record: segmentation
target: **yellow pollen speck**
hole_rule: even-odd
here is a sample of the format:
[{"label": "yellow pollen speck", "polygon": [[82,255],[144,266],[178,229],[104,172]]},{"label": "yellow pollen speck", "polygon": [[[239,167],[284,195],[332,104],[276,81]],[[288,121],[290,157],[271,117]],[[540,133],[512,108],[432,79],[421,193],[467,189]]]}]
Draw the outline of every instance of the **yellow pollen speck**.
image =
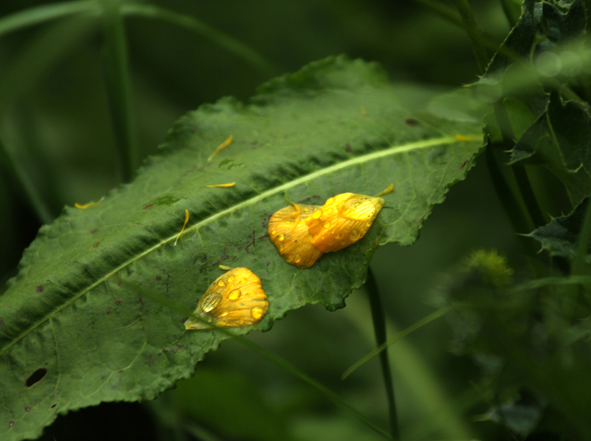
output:
[{"label": "yellow pollen speck", "polygon": [[178,241],[182,234],[188,222],[189,218],[189,211],[187,210],[185,210],[185,218],[183,226],[175,241],[175,243],[174,245],[176,246]]},{"label": "yellow pollen speck", "polygon": [[254,319],[257,320],[261,318],[263,314],[263,309],[259,307],[255,307],[251,309],[251,314]]},{"label": "yellow pollen speck", "polygon": [[456,134],[455,136],[458,141],[464,142],[473,141],[477,140],[478,139],[474,137],[470,137],[459,134]]},{"label": "yellow pollen speck", "polygon": [[233,187],[237,184],[235,182],[231,182],[231,183],[218,184],[212,185],[207,185],[204,187],[215,188],[224,188]]},{"label": "yellow pollen speck", "polygon": [[230,135],[221,145],[217,147],[215,151],[208,157],[208,162],[209,162],[223,149],[232,143],[233,139],[233,135]]},{"label": "yellow pollen speck", "polygon": [[74,206],[78,209],[86,209],[97,205],[101,203],[104,199],[104,197],[103,197],[98,201],[93,203],[85,204],[81,204],[75,203]]},{"label": "yellow pollen speck", "polygon": [[394,188],[394,184],[392,183],[384,190],[376,195],[374,196],[377,197],[388,194],[392,192]]}]

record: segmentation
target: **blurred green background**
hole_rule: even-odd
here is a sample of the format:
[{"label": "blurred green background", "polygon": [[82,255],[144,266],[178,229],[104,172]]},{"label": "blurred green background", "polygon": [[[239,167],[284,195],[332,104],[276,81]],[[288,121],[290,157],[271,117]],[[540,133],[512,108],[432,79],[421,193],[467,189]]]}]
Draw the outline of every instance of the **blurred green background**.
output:
[{"label": "blurred green background", "polygon": [[[465,33],[416,3],[405,0],[302,0],[293,3],[267,0],[236,1],[161,0],[149,3],[198,19],[262,54],[275,68],[261,71],[202,35],[161,20],[129,16],[125,18],[132,86],[133,118],[142,159],[154,154],[173,122],[188,111],[231,94],[243,100],[254,94],[257,86],[273,76],[295,71],[312,61],[340,53],[382,63],[394,82],[405,83],[402,98],[409,106],[420,107],[431,96],[476,80],[476,64]],[[0,35],[0,138],[40,195],[49,216],[56,217],[64,205],[94,201],[119,184],[114,136],[105,85],[102,26],[97,16],[81,24],[79,20],[61,19]],[[44,434],[46,440],[160,439],[247,440],[341,440],[378,439],[377,435],[296,378],[235,343],[227,342],[198,366],[196,376],[149,404],[111,403],[61,416]],[[493,248],[509,256],[510,265],[520,267],[516,239],[492,189],[481,157],[465,181],[453,186],[445,203],[436,207],[423,228],[420,240],[409,249],[390,245],[377,250],[372,264],[391,326],[390,333],[410,325],[434,310],[428,301],[442,274],[456,267],[469,252],[480,247]],[[474,421],[489,408],[471,381],[479,381],[478,369],[469,361],[449,353],[450,330],[443,319],[416,331],[391,350],[403,439],[495,438],[499,429],[493,423]],[[353,292],[346,309],[330,313],[314,305],[290,313],[268,333],[249,335],[254,341],[285,358],[336,392],[375,422],[387,426],[387,406],[376,359],[344,381],[339,380],[344,370],[373,348],[374,340],[365,292]],[[15,275],[21,254],[35,236],[42,223],[13,177],[0,162],[0,294],[7,280]],[[501,42],[510,28],[497,0],[471,1],[480,26]],[[0,20],[31,8],[59,2],[27,0],[1,0]]]}]

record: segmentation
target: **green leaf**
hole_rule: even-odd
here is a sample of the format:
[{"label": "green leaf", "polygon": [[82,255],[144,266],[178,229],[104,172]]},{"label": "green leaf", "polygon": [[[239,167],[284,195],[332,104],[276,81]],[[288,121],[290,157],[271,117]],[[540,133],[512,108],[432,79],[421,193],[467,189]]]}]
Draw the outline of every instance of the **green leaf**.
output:
[{"label": "green leaf", "polygon": [[[541,243],[543,249],[548,250],[552,255],[561,256],[570,259],[574,259],[577,254],[577,241],[584,219],[588,203],[588,198],[573,210],[569,215],[553,219],[546,225],[536,229],[529,235]],[[589,249],[586,255],[585,261],[589,262],[589,253],[591,249]]]},{"label": "green leaf", "polygon": [[591,148],[591,117],[585,107],[578,103],[571,101],[564,103],[557,94],[552,94],[547,112],[538,119],[523,135],[511,152],[511,163],[521,162],[543,164],[561,180],[569,193],[572,202],[574,206],[578,205],[583,199],[591,194],[591,158],[588,154]]},{"label": "green leaf", "polygon": [[[130,284],[140,285],[191,311],[212,281],[222,274],[218,264],[248,267],[260,277],[270,302],[270,311],[262,321],[250,328],[230,330],[238,336],[255,329],[267,330],[289,310],[317,302],[332,310],[343,307],[345,297],[364,282],[368,263],[377,247],[391,241],[407,246],[416,240],[420,226],[435,204],[442,202],[450,185],[464,177],[481,145],[481,123],[408,112],[398,103],[397,92],[378,65],[336,57],[308,65],[299,72],[265,83],[247,105],[229,97],[185,115],[173,126],[160,150],[160,154],[147,160],[133,183],[113,190],[101,204],[80,210],[68,207],[52,225],[42,227],[37,238],[24,253],[19,273],[0,299],[0,390],[5,411],[0,416],[0,439],[12,440],[38,436],[43,426],[51,423],[59,413],[105,401],[150,399],[194,372],[195,363],[227,337],[216,331],[184,332],[182,316],[174,309],[130,289]],[[311,269],[301,270],[285,263],[266,236],[269,215],[286,205],[284,197],[296,202],[321,204],[330,196],[348,191],[371,195],[377,193],[393,182],[394,192],[385,196],[386,204],[366,236],[350,248],[323,256]],[[234,141],[208,162],[207,157],[232,134]],[[174,243],[183,225],[185,209],[190,212],[190,220],[176,247]],[[205,188],[208,185],[236,182],[235,188]]]}]

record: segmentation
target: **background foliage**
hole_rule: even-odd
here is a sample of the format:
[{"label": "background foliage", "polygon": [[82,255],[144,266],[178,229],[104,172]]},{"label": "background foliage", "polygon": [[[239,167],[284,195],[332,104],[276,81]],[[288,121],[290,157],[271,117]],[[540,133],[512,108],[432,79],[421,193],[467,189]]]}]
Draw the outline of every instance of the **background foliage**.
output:
[{"label": "background foliage", "polygon": [[[402,439],[577,439],[588,434],[588,379],[588,302],[575,282],[561,288],[518,285],[531,277],[533,239],[524,247],[498,199],[482,154],[466,180],[455,185],[421,230],[421,239],[409,249],[390,244],[377,250],[371,265],[382,295],[390,336],[432,312],[434,306],[456,305],[453,312],[399,341],[391,350]],[[152,3],[202,21],[264,55],[262,62],[240,46],[234,52],[199,33],[152,18],[128,15],[125,20],[129,56],[132,104],[130,124],[137,128],[138,158],[151,156],[180,115],[228,94],[243,100],[253,95],[255,87],[278,74],[296,71],[312,61],[340,53],[380,62],[398,87],[400,100],[411,109],[420,109],[434,96],[478,79],[479,70],[466,33],[419,4],[408,2],[337,0],[287,2],[189,2],[162,0]],[[17,263],[42,224],[57,216],[64,205],[96,200],[120,182],[117,155],[126,115],[111,120],[108,94],[119,71],[104,61],[105,43],[97,26],[63,20],[0,35],[0,137],[39,194],[40,205],[34,210],[12,174],[3,167],[0,182],[0,244],[0,278],[3,282],[16,275]],[[265,439],[371,439],[378,436],[301,381],[230,340],[202,361],[196,375],[148,404],[104,404],[60,417],[43,435],[48,439]],[[569,218],[549,219],[567,214],[588,194],[584,137],[571,136],[564,121],[578,120],[583,128],[588,118],[586,104],[562,103],[565,83],[586,99],[586,70],[570,76],[549,75],[545,95],[539,83],[523,85],[524,71],[513,67],[500,77],[496,75],[512,58],[499,55],[480,84],[487,94],[501,83],[504,90],[517,90],[503,101],[518,142],[511,157],[499,154],[511,141],[499,121],[488,115],[488,135],[502,162],[522,161],[541,201],[541,220],[532,209],[529,227],[518,232],[532,233],[556,257],[537,256],[541,276],[559,276],[568,271],[571,257],[580,277],[587,272],[577,261],[577,234],[585,218],[584,205]],[[387,426],[386,400],[375,360],[341,382],[340,374],[373,347],[371,318],[363,291],[348,298],[347,308],[331,313],[316,305],[292,311],[268,333],[253,333],[248,337],[272,352],[282,356],[336,392],[379,425]],[[531,52],[539,31],[548,36],[536,51],[550,50],[583,35],[582,3],[577,3],[578,13],[569,16],[567,7],[542,4],[526,3],[527,18],[504,45],[522,56]],[[510,30],[516,3],[490,0],[470,2],[478,22],[493,40],[502,41]],[[20,0],[0,3],[0,17],[53,2]],[[509,262],[490,254],[468,255],[477,248],[496,248]],[[554,65],[548,60],[535,66],[550,73]],[[487,272],[507,278],[486,279]],[[543,143],[553,134],[558,142]],[[556,145],[565,161],[557,160]]]}]

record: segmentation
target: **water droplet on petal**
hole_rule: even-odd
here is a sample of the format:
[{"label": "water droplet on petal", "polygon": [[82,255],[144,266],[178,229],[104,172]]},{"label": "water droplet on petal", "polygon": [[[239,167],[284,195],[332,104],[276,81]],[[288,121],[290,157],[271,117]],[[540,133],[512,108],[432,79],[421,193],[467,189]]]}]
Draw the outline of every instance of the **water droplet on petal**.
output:
[{"label": "water droplet on petal", "polygon": [[263,309],[260,307],[255,307],[251,309],[251,313],[252,317],[256,320],[259,320],[263,315]]},{"label": "water droplet on petal", "polygon": [[220,280],[218,283],[218,286],[223,287],[225,286],[225,283],[224,282]]},{"label": "water droplet on petal", "polygon": [[229,295],[228,294],[228,299],[230,300],[234,300],[238,299],[241,295],[241,291],[238,289],[231,291]]},{"label": "water droplet on petal", "polygon": [[295,255],[294,258],[295,256],[294,261],[295,263],[299,263],[301,260],[301,256],[299,255]]},{"label": "water droplet on petal", "polygon": [[352,241],[355,241],[359,239],[361,235],[359,231],[355,229],[354,229],[350,232],[349,237]]},{"label": "water droplet on petal", "polygon": [[326,201],[326,205],[330,205],[334,203],[335,199],[336,198],[332,197],[330,198]]},{"label": "water droplet on petal", "polygon": [[330,223],[328,222],[324,224],[324,228],[328,228],[326,229],[330,228]]},{"label": "water droplet on petal", "polygon": [[235,278],[234,276],[230,276],[228,279],[228,283],[232,283],[235,279]]},{"label": "water droplet on petal", "polygon": [[284,241],[285,237],[282,233],[281,235],[278,236],[278,240],[280,241]]},{"label": "water droplet on petal", "polygon": [[274,230],[271,232],[271,236],[272,234],[273,236],[277,234],[277,232],[278,231]]},{"label": "water droplet on petal", "polygon": [[316,211],[312,214],[312,218],[317,219],[318,219],[323,215],[322,210],[318,210]]},{"label": "water droplet on petal", "polygon": [[340,239],[344,236],[340,233],[338,233],[335,235],[336,239]]}]

